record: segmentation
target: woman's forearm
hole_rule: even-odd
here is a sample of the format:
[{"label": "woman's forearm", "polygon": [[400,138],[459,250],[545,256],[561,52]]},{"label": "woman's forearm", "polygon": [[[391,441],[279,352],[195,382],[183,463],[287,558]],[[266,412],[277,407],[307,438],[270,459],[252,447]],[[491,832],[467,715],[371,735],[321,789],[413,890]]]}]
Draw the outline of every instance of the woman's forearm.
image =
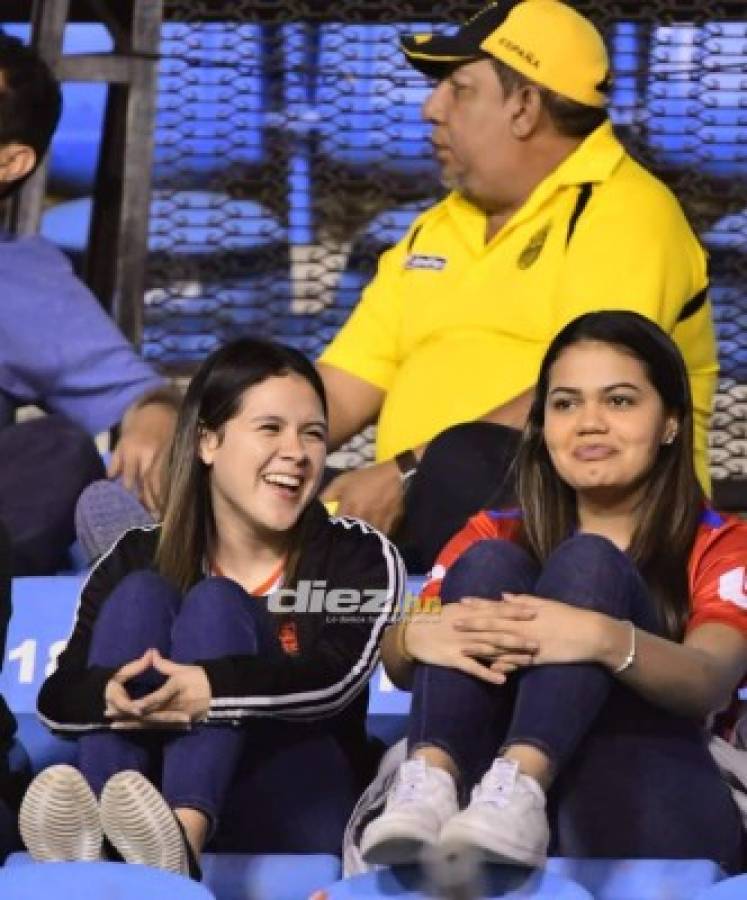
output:
[{"label": "woman's forearm", "polygon": [[[715,656],[704,649],[675,642],[635,628],[635,653],[632,663],[617,676],[620,681],[654,704],[679,715],[703,718],[727,705],[734,688],[734,679],[729,669],[718,663]],[[628,659],[631,648],[631,623],[602,615],[597,661],[613,673]]]},{"label": "woman's forearm", "polygon": [[381,645],[381,657],[387,675],[394,685],[403,690],[410,690],[415,663],[414,659],[408,658],[404,644],[404,631],[408,619],[403,619],[388,627],[384,634]]}]

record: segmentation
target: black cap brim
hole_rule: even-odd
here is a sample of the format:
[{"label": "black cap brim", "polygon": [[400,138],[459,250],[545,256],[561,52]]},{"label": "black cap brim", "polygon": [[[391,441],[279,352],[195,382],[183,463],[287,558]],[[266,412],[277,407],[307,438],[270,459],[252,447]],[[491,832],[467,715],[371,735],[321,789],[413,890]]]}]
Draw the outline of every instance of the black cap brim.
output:
[{"label": "black cap brim", "polygon": [[400,37],[400,44],[409,62],[418,70],[430,77],[441,79],[458,66],[481,59],[489,58],[489,54],[481,50],[482,43],[493,31],[501,25],[513,7],[523,0],[496,0],[483,8],[469,20],[453,35],[432,34],[423,36],[409,35]]},{"label": "black cap brim", "polygon": [[433,35],[427,42],[412,35],[401,36],[400,43],[401,47],[410,64],[416,69],[430,78],[441,79],[458,66],[487,57],[485,53],[475,46],[465,46],[466,42],[459,39],[461,35],[447,36]]}]

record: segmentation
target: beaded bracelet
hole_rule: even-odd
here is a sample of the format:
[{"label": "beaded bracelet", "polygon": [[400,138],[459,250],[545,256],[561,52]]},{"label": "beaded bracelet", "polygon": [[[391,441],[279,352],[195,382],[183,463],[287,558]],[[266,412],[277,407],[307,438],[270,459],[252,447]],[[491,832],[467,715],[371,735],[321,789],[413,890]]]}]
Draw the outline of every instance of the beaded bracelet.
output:
[{"label": "beaded bracelet", "polygon": [[631,637],[629,653],[620,665],[613,670],[615,675],[618,675],[625,671],[633,665],[636,653],[636,630],[635,625],[631,622],[626,623],[630,626]]}]

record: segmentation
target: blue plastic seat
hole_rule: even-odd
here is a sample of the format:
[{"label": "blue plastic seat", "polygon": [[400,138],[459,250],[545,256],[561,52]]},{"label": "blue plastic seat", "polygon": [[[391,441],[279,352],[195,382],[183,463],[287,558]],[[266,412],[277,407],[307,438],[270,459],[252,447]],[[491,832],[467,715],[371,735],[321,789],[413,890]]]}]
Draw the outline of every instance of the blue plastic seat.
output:
[{"label": "blue plastic seat", "polygon": [[720,882],[691,895],[696,900],[743,900],[747,895],[747,874],[744,874],[724,879]]},{"label": "blue plastic seat", "polygon": [[[306,900],[313,891],[340,877],[340,860],[334,855],[248,854],[221,854],[207,853],[202,857],[203,885],[219,900]],[[38,868],[27,853],[14,853],[7,860],[7,867]],[[124,886],[129,872],[143,867],[118,865],[112,876],[112,883],[121,879]],[[130,894],[102,894],[101,898],[129,898]],[[145,891],[141,900],[151,900],[151,895]],[[175,887],[190,884],[183,878]],[[175,893],[170,896],[182,898],[182,894]],[[0,896],[6,897],[0,890]]]},{"label": "blue plastic seat", "polygon": [[[288,279],[287,230],[259,204],[248,200],[238,200],[220,192],[200,190],[180,191],[155,190],[152,196],[149,241],[152,263],[149,291],[145,294],[144,356],[162,363],[200,360],[222,342],[250,332],[276,337],[289,314],[290,290]],[[41,234],[73,256],[80,255],[87,244],[91,209],[91,197],[85,197],[51,206],[42,217]],[[212,262],[211,255],[222,260],[221,267]]]},{"label": "blue plastic seat", "polygon": [[240,854],[209,854],[204,855],[202,862],[203,882],[215,895],[218,900],[307,900],[311,893],[340,877],[340,860],[334,855]]},{"label": "blue plastic seat", "polygon": [[109,862],[91,863],[66,862],[62,863],[31,863],[27,865],[7,865],[0,870],[0,896],[5,900],[36,900],[40,898],[53,898],[57,900],[101,900],[105,898],[120,900],[195,900],[210,900],[214,895],[204,886],[179,876],[144,866],[128,866]]},{"label": "blue plastic seat", "polygon": [[747,321],[744,311],[746,296],[745,282],[741,272],[741,265],[744,261],[747,236],[747,208],[738,213],[731,213],[716,221],[701,237],[709,253],[710,296],[713,308],[719,347],[720,369],[721,378],[732,378],[739,384],[747,384],[747,336],[745,332]]},{"label": "blue plastic seat", "polygon": [[667,163],[726,177],[738,176],[744,168],[747,132],[741,111],[747,99],[747,87],[743,75],[747,59],[746,45],[747,23],[710,21],[701,25],[682,24],[661,26],[652,30],[649,48],[649,83],[645,106],[648,142]]},{"label": "blue plastic seat", "polygon": [[[527,870],[505,866],[487,866],[484,872],[482,888],[479,896],[485,900],[499,897],[514,900],[521,898],[533,898],[537,900],[592,900],[592,896],[586,889],[564,877],[548,872]],[[427,900],[432,894],[424,893],[423,874],[418,866],[402,866],[369,873],[337,882],[325,888],[329,900],[358,900],[362,898],[397,898],[401,900]]]},{"label": "blue plastic seat", "polygon": [[174,23],[163,25],[160,63],[154,174],[155,184],[182,181],[194,186],[230,168],[258,165],[264,158],[264,134],[265,94],[262,67],[262,27],[255,24],[230,22]]},{"label": "blue plastic seat", "polygon": [[83,576],[38,577],[14,578],[12,584],[12,595],[13,612],[8,629],[5,658],[0,676],[0,691],[15,714],[35,714],[38,690],[69,636]]},{"label": "blue plastic seat", "polygon": [[328,161],[360,173],[377,170],[409,178],[435,178],[437,170],[429,142],[429,127],[422,121],[421,106],[431,89],[424,77],[409,66],[396,44],[400,31],[430,30],[430,26],[414,23],[396,25],[327,23],[317,27],[295,23],[282,26],[284,57],[284,110],[267,118],[293,138],[288,170],[289,234],[293,244],[312,244],[318,237],[312,209],[312,158],[319,152]]},{"label": "blue plastic seat", "polygon": [[318,73],[314,96],[317,107],[320,148],[328,157],[354,167],[375,167],[412,176],[435,175],[436,168],[429,140],[430,127],[422,120],[422,105],[433,88],[424,77],[409,65],[398,46],[398,38],[402,32],[430,31],[433,27],[424,23],[358,25],[331,23],[320,26],[318,38]]},{"label": "blue plastic seat", "polygon": [[[165,251],[177,255],[205,256],[219,252],[223,253],[256,251],[274,243],[284,244],[288,238],[284,227],[260,205],[249,200],[236,200],[225,194],[213,191],[191,190],[175,191],[155,190],[152,197],[149,242],[151,252]],[[51,206],[43,214],[41,229],[42,235],[70,253],[80,253],[86,246],[91,213],[91,197],[82,197]]]},{"label": "blue plastic seat", "polygon": [[548,860],[547,871],[568,878],[585,887],[597,900],[689,900],[699,891],[719,881],[724,875],[718,864],[709,860],[606,859],[585,859],[553,858]]}]

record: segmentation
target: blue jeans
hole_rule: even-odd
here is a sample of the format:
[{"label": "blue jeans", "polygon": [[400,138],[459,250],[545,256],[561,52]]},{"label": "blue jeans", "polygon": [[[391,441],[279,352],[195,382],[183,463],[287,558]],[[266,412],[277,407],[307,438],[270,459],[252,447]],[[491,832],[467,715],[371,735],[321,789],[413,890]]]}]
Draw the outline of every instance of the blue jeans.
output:
[{"label": "blue jeans", "polygon": [[[451,669],[426,665],[416,669],[408,740],[411,748],[433,744],[452,756],[460,771],[465,795],[501,750],[518,743],[533,745],[548,754],[557,774],[548,796],[553,855],[577,857],[712,858],[731,871],[738,871],[741,860],[741,824],[738,811],[709,754],[702,724],[655,707],[621,684],[605,668],[595,664],[541,665],[511,676],[506,686],[496,687]],[[645,585],[629,557],[604,538],[592,535],[576,535],[559,546],[542,568],[518,546],[495,539],[474,544],[452,567],[443,582],[442,600],[449,603],[467,595],[500,600],[502,592],[536,594],[631,621],[646,631],[662,633]]]},{"label": "blue jeans", "polygon": [[[78,766],[97,794],[111,775],[126,768],[141,771],[158,785],[170,806],[197,808],[210,819],[214,848],[251,852],[339,852],[344,825],[356,799],[358,785],[353,766],[327,723],[288,723],[252,718],[243,725],[197,725],[187,732],[95,732],[78,738]],[[283,659],[272,620],[260,598],[250,597],[238,584],[226,578],[207,578],[183,596],[156,573],[144,571],[128,574],[106,600],[95,623],[89,655],[89,665],[120,666],[152,647],[181,664],[228,655],[256,655]],[[132,696],[141,696],[163,683],[163,677],[152,670],[127,684]]]}]

